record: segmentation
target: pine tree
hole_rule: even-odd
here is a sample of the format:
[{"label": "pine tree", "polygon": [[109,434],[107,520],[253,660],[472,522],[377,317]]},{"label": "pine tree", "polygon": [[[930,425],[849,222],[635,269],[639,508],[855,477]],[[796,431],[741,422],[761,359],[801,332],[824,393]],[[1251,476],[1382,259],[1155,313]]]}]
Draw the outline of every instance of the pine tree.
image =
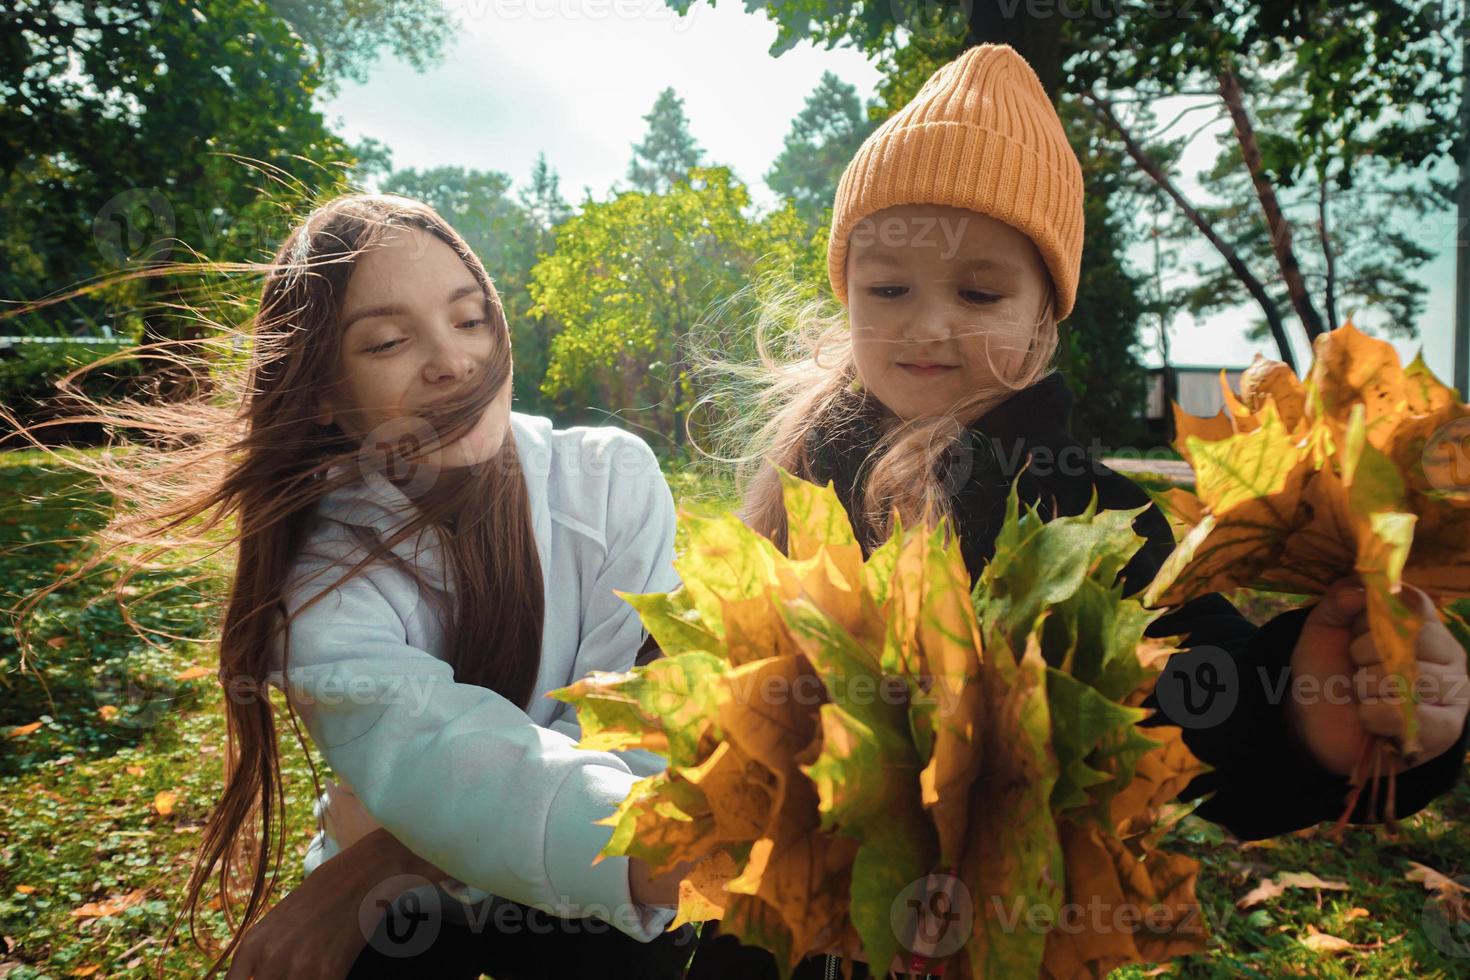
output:
[{"label": "pine tree", "polygon": [[704,154],[688,131],[688,121],[683,110],[683,101],[670,86],[661,92],[651,112],[643,117],[648,124],[648,130],[643,142],[635,145],[627,176],[634,188],[652,193],[665,193],[677,182],[685,177],[690,169],[702,163]]},{"label": "pine tree", "polygon": [[831,206],[842,172],[877,123],[869,119],[854,87],[828,71],[809,95],[802,110],[793,120],[783,150],[764,177],[773,192],[793,201],[802,217],[814,224],[822,220],[825,210]]},{"label": "pine tree", "polygon": [[572,215],[572,209],[559,190],[559,174],[548,166],[544,151],[539,154],[532,171],[530,184],[518,193],[519,200],[533,224],[542,232],[550,232]]}]

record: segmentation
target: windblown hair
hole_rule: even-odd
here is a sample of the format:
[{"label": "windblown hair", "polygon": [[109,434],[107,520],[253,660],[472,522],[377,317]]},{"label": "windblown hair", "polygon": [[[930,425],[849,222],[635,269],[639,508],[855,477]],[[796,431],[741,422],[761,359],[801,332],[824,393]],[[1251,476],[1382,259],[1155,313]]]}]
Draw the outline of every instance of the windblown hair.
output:
[{"label": "windblown hair", "polygon": [[[267,674],[289,668],[288,609],[283,592],[311,529],[316,505],[327,493],[362,479],[389,479],[413,501],[412,515],[386,537],[371,535],[361,561],[311,595],[308,606],[376,563],[389,562],[410,572],[428,596],[433,587],[388,549],[421,533],[439,536],[455,603],[448,623],[449,659],[457,682],[486,686],[523,708],[529,704],[539,666],[545,599],[527,492],[510,432],[495,459],[438,472],[424,489],[403,478],[423,455],[468,433],[512,376],[510,337],[500,299],[484,266],[460,235],[427,205],[392,195],[349,194],[317,207],[291,231],[270,263],[243,267],[265,276],[257,313],[231,346],[248,348],[248,358],[211,357],[143,348],[127,352],[183,365],[207,379],[204,389],[183,403],[131,398],[102,404],[75,393],[83,411],[37,427],[80,421],[101,423],[129,452],[54,457],[97,478],[114,502],[98,552],[79,570],[31,596],[20,609],[22,618],[48,594],[111,558],[122,564],[122,583],[161,556],[227,551],[234,559],[219,635],[219,681],[225,690],[228,743],[223,794],[209,817],[174,934],[186,912],[195,946],[201,892],[217,871],[223,912],[233,934],[208,974],[217,974],[251,924],[264,913],[277,881],[286,834],[276,712],[267,690]],[[470,390],[417,416],[405,438],[358,440],[334,424],[320,425],[318,396],[341,386],[341,304],[358,257],[397,229],[421,229],[450,246],[483,287],[496,346],[491,362]],[[301,743],[300,726],[287,700],[291,723]]]},{"label": "windblown hair", "polygon": [[700,373],[711,377],[699,406],[709,406],[720,421],[710,424],[717,457],[735,465],[744,522],[786,550],[786,518],[777,466],[808,481],[823,482],[813,465],[813,447],[851,425],[874,424],[872,408],[877,406],[878,439],[862,468],[867,476],[861,489],[861,514],[853,516],[860,538],[869,549],[892,534],[895,515],[904,527],[934,526],[949,515],[949,491],[942,476],[946,453],[956,446],[968,425],[1016,391],[1029,387],[1054,370],[1058,346],[1054,291],[1049,284],[1028,347],[1010,378],[993,369],[997,349],[985,348],[997,381],[979,388],[938,416],[903,420],[863,389],[856,366],[847,311],[832,300],[805,295],[794,286],[767,279],[743,290],[754,298],[753,327],[736,330],[754,335],[744,343],[754,349],[754,359],[741,362],[719,356],[718,348],[732,346],[730,337],[697,340],[692,356]]}]

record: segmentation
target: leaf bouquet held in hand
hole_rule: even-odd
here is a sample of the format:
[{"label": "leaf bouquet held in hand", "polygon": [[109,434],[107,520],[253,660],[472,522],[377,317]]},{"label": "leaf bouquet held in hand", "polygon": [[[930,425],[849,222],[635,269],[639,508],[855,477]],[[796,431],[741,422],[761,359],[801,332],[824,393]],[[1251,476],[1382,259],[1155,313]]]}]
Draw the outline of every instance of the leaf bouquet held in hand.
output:
[{"label": "leaf bouquet held in hand", "polygon": [[1174,727],[1139,728],[1145,699],[1174,645],[1143,633],[1160,613],[1124,597],[1117,575],[1143,543],[1131,525],[1141,510],[1096,512],[1045,522],[1012,491],[994,557],[973,589],[959,548],[944,529],[899,529],[866,560],[835,492],[782,474],[789,529],[788,555],[731,516],[680,516],[685,544],[676,562],[684,585],[669,594],[627,595],[666,656],[626,673],[597,673],[552,694],[577,707],[586,749],[650,749],[668,758],[667,769],[638,783],[608,822],[614,829],[603,854],[637,856],[657,875],[690,860],[674,924],[718,919],[720,932],[771,951],[784,977],[807,955],[828,952],[883,968],[956,977],[1095,976],[1126,963],[1156,961],[1201,949],[1208,933],[1194,891],[1197,862],[1159,847],[1159,837],[1188,809],[1171,802],[1201,768]]},{"label": "leaf bouquet held in hand", "polygon": [[1242,378],[1239,399],[1220,376],[1225,408],[1213,418],[1195,418],[1176,408],[1177,448],[1195,470],[1196,492],[1173,489],[1158,497],[1181,542],[1144,594],[1145,602],[1174,605],[1206,593],[1246,587],[1320,597],[1339,579],[1356,576],[1365,591],[1367,631],[1379,656],[1374,695],[1401,705],[1399,735],[1368,739],[1350,777],[1353,788],[1338,828],[1346,822],[1371,774],[1376,802],[1379,776],[1388,777],[1383,816],[1393,822],[1393,775],[1418,755],[1417,706],[1424,694],[1414,646],[1430,612],[1402,591],[1406,583],[1432,597],[1436,613],[1464,638],[1466,625],[1445,603],[1470,596],[1470,407],[1431,374],[1420,356],[1403,368],[1392,346],[1361,333],[1350,322],[1315,339],[1313,364],[1304,382],[1285,364],[1258,357]]}]

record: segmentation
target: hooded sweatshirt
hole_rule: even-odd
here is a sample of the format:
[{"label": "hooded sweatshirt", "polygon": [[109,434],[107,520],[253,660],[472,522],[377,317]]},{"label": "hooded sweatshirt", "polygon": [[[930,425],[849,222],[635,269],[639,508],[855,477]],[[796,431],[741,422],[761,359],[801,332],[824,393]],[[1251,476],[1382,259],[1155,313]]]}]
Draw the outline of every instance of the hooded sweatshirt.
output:
[{"label": "hooded sweatshirt", "polygon": [[[596,916],[640,941],[651,941],[674,919],[674,909],[636,905],[629,896],[627,857],[595,859],[613,829],[595,822],[611,815],[638,779],[664,769],[666,761],[654,753],[590,751],[575,747],[581,732],[573,707],[543,695],[597,671],[628,671],[645,636],[636,612],[616,594],[671,591],[679,582],[672,565],[675,529],[674,503],[655,456],[640,438],[610,427],[554,430],[549,419],[511,413],[511,429],[527,488],[545,595],[541,659],[532,699],[525,710],[488,688],[455,682],[441,610],[453,608],[452,588],[436,533],[430,528],[391,549],[432,586],[426,592],[402,567],[380,560],[340,587],[334,582],[366,554],[363,533],[385,540],[411,516],[413,504],[390,481],[368,477],[331,493],[321,501],[283,594],[290,621],[288,683],[278,642],[270,682],[288,693],[320,752],[343,784],[336,805],[359,805],[409,849],[455,877],[439,886],[455,898],[444,911],[471,914],[496,896],[570,918]],[[306,857],[307,874],[340,849],[325,829],[313,840]],[[317,803],[318,817],[329,816],[334,797],[326,794]],[[306,601],[328,588],[326,597],[303,611]]]}]

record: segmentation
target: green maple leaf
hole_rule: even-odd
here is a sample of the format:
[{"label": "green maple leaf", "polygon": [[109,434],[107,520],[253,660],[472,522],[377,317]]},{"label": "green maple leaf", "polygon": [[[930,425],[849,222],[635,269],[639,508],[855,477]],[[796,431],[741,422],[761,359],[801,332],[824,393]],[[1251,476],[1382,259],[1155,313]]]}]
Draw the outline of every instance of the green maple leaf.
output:
[{"label": "green maple leaf", "polygon": [[849,914],[870,963],[889,964],[900,947],[891,924],[891,904],[907,885],[929,873],[937,850],[933,827],[922,807],[918,782],[922,762],[909,735],[907,698],[884,693],[902,689],[903,678],[882,676],[880,664],[848,634],[807,601],[788,602],[782,614],[833,698],[821,707],[823,739],[820,757],[804,770],[817,787],[823,826],[859,841],[852,871]]},{"label": "green maple leaf", "polygon": [[658,659],[628,672],[595,672],[569,686],[553,690],[546,695],[576,706],[582,733],[580,748],[610,751],[641,747],[664,755],[674,767],[697,764],[699,740],[714,723],[717,683],[729,665],[717,655],[697,650]]}]

